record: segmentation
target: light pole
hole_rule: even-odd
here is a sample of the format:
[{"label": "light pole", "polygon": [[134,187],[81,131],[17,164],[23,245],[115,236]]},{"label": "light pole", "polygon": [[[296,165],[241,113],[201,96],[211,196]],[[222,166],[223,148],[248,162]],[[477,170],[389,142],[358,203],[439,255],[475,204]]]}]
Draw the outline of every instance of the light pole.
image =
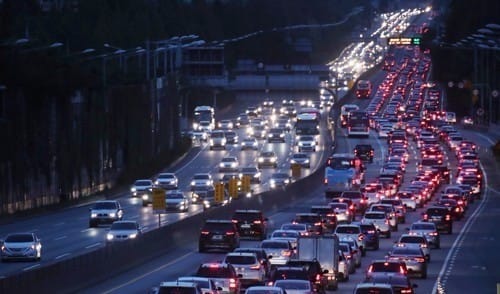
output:
[{"label": "light pole", "polygon": [[214,110],[216,109],[217,105],[217,96],[219,93],[220,92],[216,89],[214,89],[213,92],[213,106]]}]

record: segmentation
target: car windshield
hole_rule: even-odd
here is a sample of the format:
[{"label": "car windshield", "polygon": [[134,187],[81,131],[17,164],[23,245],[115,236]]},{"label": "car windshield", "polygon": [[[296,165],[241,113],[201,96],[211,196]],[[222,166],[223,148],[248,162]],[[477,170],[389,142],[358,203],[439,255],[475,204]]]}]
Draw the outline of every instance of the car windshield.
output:
[{"label": "car windshield", "polygon": [[136,230],[137,228],[137,227],[136,223],[130,222],[114,222],[111,227],[110,230]]},{"label": "car windshield", "polygon": [[242,168],[241,171],[243,173],[256,173],[258,172],[257,168]]},{"label": "car windshield", "polygon": [[224,158],[220,161],[225,162],[236,162],[236,159],[234,158]]},{"label": "car windshield", "polygon": [[294,153],[293,158],[300,159],[304,159],[308,158],[308,155],[304,154],[295,154]]},{"label": "car windshield", "polygon": [[167,199],[183,199],[184,197],[185,196],[181,193],[167,193],[166,196]]},{"label": "car windshield", "polygon": [[278,280],[275,282],[275,286],[280,287],[286,290],[309,290],[310,288],[310,284],[308,281],[296,280],[295,281],[291,280]]},{"label": "car windshield", "polygon": [[34,241],[33,236],[32,234],[11,234],[13,235],[8,235],[4,242],[12,243],[21,242],[32,242]]},{"label": "car windshield", "polygon": [[274,157],[274,152],[265,152],[261,153],[261,156],[264,157]]},{"label": "car windshield", "polygon": [[170,174],[161,174],[157,177],[160,179],[174,179],[175,177],[174,175]]},{"label": "car windshield", "polygon": [[208,180],[209,178],[209,176],[207,175],[194,175],[193,178],[195,180]]},{"label": "car windshield", "polygon": [[320,221],[321,220],[319,215],[297,215],[295,219],[296,222],[303,223],[315,223]]},{"label": "car windshield", "polygon": [[185,287],[177,286],[173,286],[171,287],[160,287],[159,292],[159,294],[197,294],[197,291],[195,287]]},{"label": "car windshield", "polygon": [[272,177],[274,179],[285,179],[289,177],[288,174],[280,173],[275,173],[277,174],[273,174]]},{"label": "car windshield", "polygon": [[93,209],[116,209],[117,207],[116,203],[112,202],[96,202],[94,205]]},{"label": "car windshield", "polygon": [[386,218],[385,214],[381,213],[366,213],[364,217],[367,219],[384,219]]},{"label": "car windshield", "polygon": [[242,265],[247,264],[253,264],[257,263],[256,258],[253,256],[248,256],[232,255],[228,255],[230,256],[226,256],[225,262],[228,263],[235,265],[234,264]]},{"label": "car windshield", "polygon": [[151,184],[151,182],[147,180],[141,180],[137,181],[133,184],[136,186],[150,186]]},{"label": "car windshield", "polygon": [[359,234],[360,232],[360,228],[355,226],[340,226],[336,228],[336,233],[345,234]]}]

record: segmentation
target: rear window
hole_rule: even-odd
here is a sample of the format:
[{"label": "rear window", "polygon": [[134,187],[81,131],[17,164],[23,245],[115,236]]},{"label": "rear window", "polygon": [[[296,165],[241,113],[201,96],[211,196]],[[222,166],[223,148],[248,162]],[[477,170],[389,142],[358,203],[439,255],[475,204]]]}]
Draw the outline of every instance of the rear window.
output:
[{"label": "rear window", "polygon": [[362,198],[362,194],[357,192],[343,192],[342,195],[342,197],[344,197],[352,199],[357,199]]},{"label": "rear window", "polygon": [[289,249],[289,247],[287,243],[283,242],[263,242],[261,245],[262,248],[277,249],[281,248],[282,249]]},{"label": "rear window", "polygon": [[360,228],[355,226],[340,226],[336,228],[336,233],[345,234],[359,234],[360,232]]},{"label": "rear window", "polygon": [[204,229],[209,230],[232,230],[234,229],[232,223],[206,223],[204,227]]},{"label": "rear window", "polygon": [[366,213],[364,217],[368,219],[385,219],[385,214],[379,213]]},{"label": "rear window", "polygon": [[391,294],[394,292],[390,289],[386,288],[382,288],[375,286],[369,286],[371,287],[367,287],[359,288],[355,290],[355,294]]},{"label": "rear window", "polygon": [[260,214],[256,213],[236,213],[233,215],[233,219],[240,220],[248,221],[252,221],[255,220],[260,219]]},{"label": "rear window", "polygon": [[424,237],[416,236],[404,236],[406,237],[402,237],[400,240],[401,243],[425,243],[425,241]]},{"label": "rear window", "polygon": [[295,220],[300,223],[313,223],[317,222],[321,220],[319,215],[300,215],[296,216]]},{"label": "rear window", "polygon": [[435,230],[435,226],[430,224],[415,224],[413,225],[412,225],[411,229],[414,230]]},{"label": "rear window", "polygon": [[159,294],[195,294],[197,293],[196,288],[192,287],[177,287],[173,286],[171,287],[160,287],[159,292]]},{"label": "rear window", "polygon": [[252,256],[243,256],[233,255],[229,255],[228,257],[227,255],[225,261],[226,263],[243,265],[246,264],[253,264],[257,263],[256,258]]},{"label": "rear window", "polygon": [[432,208],[428,208],[426,213],[430,215],[446,215],[448,211],[447,209]]},{"label": "rear window", "polygon": [[399,272],[401,268],[401,266],[399,263],[391,262],[375,262],[369,267],[369,271],[372,272]]}]

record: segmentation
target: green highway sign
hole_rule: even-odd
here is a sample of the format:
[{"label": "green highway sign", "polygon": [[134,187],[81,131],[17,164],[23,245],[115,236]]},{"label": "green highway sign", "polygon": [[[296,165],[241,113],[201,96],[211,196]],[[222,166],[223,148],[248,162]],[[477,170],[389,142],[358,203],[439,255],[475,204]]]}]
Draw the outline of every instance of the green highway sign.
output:
[{"label": "green highway sign", "polygon": [[388,38],[388,45],[420,45],[421,43],[421,37],[392,37]]}]

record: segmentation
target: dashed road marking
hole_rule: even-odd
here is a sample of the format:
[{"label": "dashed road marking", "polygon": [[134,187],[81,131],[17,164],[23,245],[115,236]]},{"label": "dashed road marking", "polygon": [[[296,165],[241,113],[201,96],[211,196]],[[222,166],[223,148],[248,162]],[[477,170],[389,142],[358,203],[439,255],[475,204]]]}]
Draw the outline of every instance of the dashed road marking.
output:
[{"label": "dashed road marking", "polygon": [[55,260],[58,260],[65,257],[70,255],[72,253],[67,253],[60,255],[55,258]]},{"label": "dashed road marking", "polygon": [[38,267],[42,264],[39,263],[25,268],[23,268],[23,271],[27,271]]},{"label": "dashed road marking", "polygon": [[100,245],[102,244],[99,242],[97,243],[95,243],[87,246],[84,248],[88,249],[99,246]]},{"label": "dashed road marking", "polygon": [[67,238],[67,236],[61,236],[56,238],[53,240],[55,241],[61,240]]}]

